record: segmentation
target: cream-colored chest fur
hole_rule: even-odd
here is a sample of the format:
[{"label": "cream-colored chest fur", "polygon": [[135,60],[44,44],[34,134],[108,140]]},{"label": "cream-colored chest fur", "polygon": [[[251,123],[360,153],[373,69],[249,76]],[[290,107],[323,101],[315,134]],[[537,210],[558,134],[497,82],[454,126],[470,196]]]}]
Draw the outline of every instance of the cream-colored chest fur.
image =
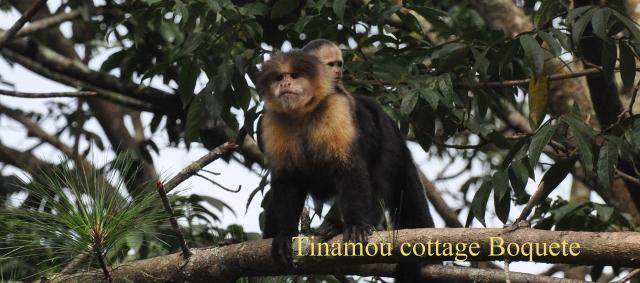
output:
[{"label": "cream-colored chest fur", "polygon": [[356,132],[351,111],[349,97],[341,95],[330,95],[316,108],[316,112],[297,117],[293,117],[280,113],[271,113],[267,110],[263,122],[262,136],[266,153],[272,168],[276,170],[305,168],[312,159],[316,161],[347,162],[350,154],[351,148],[356,138]]}]

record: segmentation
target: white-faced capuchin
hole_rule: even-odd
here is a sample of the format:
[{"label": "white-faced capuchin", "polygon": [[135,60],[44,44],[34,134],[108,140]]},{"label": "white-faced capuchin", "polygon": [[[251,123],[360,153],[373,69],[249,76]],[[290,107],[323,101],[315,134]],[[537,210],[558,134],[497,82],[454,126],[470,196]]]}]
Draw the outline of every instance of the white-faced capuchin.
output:
[{"label": "white-faced capuchin", "polygon": [[303,51],[313,55],[317,57],[322,63],[330,67],[333,74],[337,81],[339,81],[342,79],[343,69],[343,56],[342,52],[337,45],[333,42],[329,40],[325,39],[316,39],[307,43],[302,49]]},{"label": "white-faced capuchin", "polygon": [[[361,95],[346,95],[337,85],[331,69],[325,66],[317,57],[302,51],[296,50],[276,55],[264,63],[258,77],[257,86],[265,101],[265,111],[262,123],[261,138],[272,174],[271,187],[271,198],[265,209],[263,232],[263,238],[273,238],[272,255],[278,263],[291,264],[291,237],[298,234],[298,223],[307,195],[322,201],[334,200],[335,216],[326,218],[319,231],[327,238],[343,233],[343,241],[366,242],[372,231],[383,220],[384,210],[388,209],[396,229],[433,227],[427,200],[409,151],[396,125],[375,100]],[[403,263],[398,265],[397,282],[420,282],[419,263]]]}]

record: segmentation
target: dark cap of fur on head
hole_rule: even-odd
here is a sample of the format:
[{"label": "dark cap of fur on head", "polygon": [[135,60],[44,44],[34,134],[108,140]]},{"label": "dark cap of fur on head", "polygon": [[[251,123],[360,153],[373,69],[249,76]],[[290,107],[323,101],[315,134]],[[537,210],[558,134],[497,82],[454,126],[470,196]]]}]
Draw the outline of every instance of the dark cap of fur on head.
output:
[{"label": "dark cap of fur on head", "polygon": [[314,51],[319,49],[325,46],[333,46],[338,47],[335,43],[331,41],[326,39],[321,38],[319,39],[315,39],[307,43],[302,49],[303,51],[308,52]]},{"label": "dark cap of fur on head", "polygon": [[284,53],[279,53],[274,56],[263,64],[261,70],[258,75],[257,84],[258,89],[261,94],[269,89],[269,84],[275,80],[277,76],[281,74],[282,70],[285,66],[289,65],[291,69],[303,77],[311,79],[318,79],[322,70],[320,69],[322,65],[318,58],[314,56],[297,49]]}]

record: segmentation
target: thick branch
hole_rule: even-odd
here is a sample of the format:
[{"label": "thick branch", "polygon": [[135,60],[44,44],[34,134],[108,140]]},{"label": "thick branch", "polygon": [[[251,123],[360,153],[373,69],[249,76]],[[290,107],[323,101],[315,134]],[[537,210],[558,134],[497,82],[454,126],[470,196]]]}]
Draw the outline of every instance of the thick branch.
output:
[{"label": "thick branch", "polygon": [[426,177],[422,171],[418,170],[420,180],[424,186],[426,194],[429,200],[433,205],[436,210],[443,219],[447,227],[456,228],[463,227],[462,223],[458,220],[457,215],[447,204],[442,197],[437,189],[430,180]]},{"label": "thick branch", "polygon": [[0,111],[11,118],[23,125],[28,131],[32,135],[50,144],[59,150],[70,158],[73,158],[74,152],[72,148],[65,144],[59,139],[43,130],[40,126],[29,118],[25,116],[20,112],[16,110],[8,108],[0,104]]},{"label": "thick branch", "polygon": [[[440,244],[440,254],[434,254],[429,260],[454,260],[455,249],[450,256],[443,254],[443,243],[479,243],[479,256],[467,258],[474,261],[502,260],[506,258],[497,252],[492,256],[490,242],[493,237],[499,237],[507,243],[515,243],[521,246],[528,243],[559,243],[579,243],[578,254],[574,256],[563,256],[561,248],[559,256],[544,255],[534,256],[533,260],[538,262],[578,264],[585,265],[606,263],[615,266],[623,266],[636,267],[640,266],[640,234],[632,232],[590,232],[550,231],[522,228],[511,231],[500,229],[477,229],[452,228],[448,229],[420,229],[395,231],[392,235],[390,231],[377,232],[369,238],[370,245],[378,245],[388,243],[391,236],[395,239],[390,256],[382,256],[378,254],[373,256],[341,257],[323,256],[296,258],[297,265],[295,269],[284,268],[276,264],[271,257],[271,240],[261,240],[214,248],[190,249],[193,254],[186,263],[179,253],[126,263],[113,269],[111,275],[115,278],[125,278],[134,282],[218,282],[227,282],[240,276],[255,276],[293,274],[357,274],[347,266],[355,264],[388,263],[410,259],[401,255],[400,244],[409,245],[434,243],[437,239]],[[505,257],[513,261],[527,261],[528,257],[521,253]],[[342,237],[338,236],[332,242],[338,242]],[[76,274],[74,278],[80,278],[81,274]]]},{"label": "thick branch", "polygon": [[[81,84],[93,86],[101,91],[95,90],[106,95],[111,101],[114,98],[112,94],[126,95],[129,99],[142,100],[149,103],[146,107],[150,105],[158,109],[162,109],[164,113],[175,113],[182,110],[181,101],[174,95],[151,87],[147,87],[131,82],[127,82],[109,74],[92,70],[81,61],[68,58],[44,46],[24,40],[16,40],[6,46],[16,54],[29,58],[33,62],[27,65],[23,64],[23,60],[19,61],[11,57],[17,57],[13,54],[4,54],[10,55],[10,59],[14,60],[28,68],[34,70],[28,65],[40,64],[40,68],[45,68],[80,82]],[[78,86],[78,82],[71,83],[67,80],[53,79],[74,86]],[[119,98],[121,101],[125,98]]]},{"label": "thick branch", "polygon": [[41,170],[47,167],[53,167],[54,165],[48,163],[37,158],[28,152],[24,152],[13,149],[6,146],[0,143],[0,163],[3,163],[11,165],[33,174],[33,173],[37,173]]},{"label": "thick branch", "polygon": [[155,105],[138,99],[126,96],[122,94],[107,90],[77,79],[60,72],[51,69],[37,61],[32,60],[31,57],[24,56],[6,48],[0,52],[4,56],[22,65],[26,68],[45,77],[68,85],[93,91],[97,93],[97,96],[118,103],[118,104],[141,110],[153,111]]}]

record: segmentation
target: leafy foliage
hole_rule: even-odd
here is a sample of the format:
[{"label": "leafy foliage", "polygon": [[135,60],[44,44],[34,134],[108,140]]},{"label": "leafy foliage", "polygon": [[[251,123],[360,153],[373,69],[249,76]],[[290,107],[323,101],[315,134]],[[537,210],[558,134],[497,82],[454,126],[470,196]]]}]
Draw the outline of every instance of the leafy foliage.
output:
[{"label": "leafy foliage", "polygon": [[[166,135],[171,145],[201,143],[209,148],[228,140],[242,141],[245,135],[255,138],[255,125],[261,114],[262,101],[253,84],[261,63],[273,52],[302,45],[313,38],[326,38],[342,45],[345,58],[344,84],[349,91],[374,97],[398,124],[403,134],[429,154],[429,158],[442,160],[444,164],[464,162],[462,172],[451,175],[463,185],[453,193],[461,200],[456,211],[468,211],[466,224],[471,225],[475,219],[485,226],[490,225],[491,208],[501,222],[508,223],[515,206],[526,204],[531,197],[525,188],[529,180],[542,183],[543,197],[532,219],[537,228],[594,231],[636,229],[626,214],[612,207],[612,187],[622,171],[637,180],[640,175],[640,115],[627,112],[611,125],[594,128],[590,115],[576,105],[563,113],[550,112],[558,80],[549,66],[554,61],[572,68],[571,61],[580,61],[590,50],[582,44],[586,38],[603,46],[598,53],[603,77],[620,77],[620,94],[635,98],[636,60],[640,52],[640,29],[626,14],[620,1],[607,1],[606,5],[571,7],[561,0],[517,1],[536,29],[514,35],[497,28],[469,1],[399,1],[289,0],[261,1],[227,0],[199,0],[193,1],[143,0],[113,4],[123,13],[99,18],[90,15],[96,9],[92,1],[63,1],[60,11],[67,7],[83,11],[83,18],[73,23],[73,41],[107,58],[101,63],[100,71],[116,73],[121,80],[139,82],[162,81],[180,100],[176,105],[158,105],[174,110],[170,116],[155,112],[150,127],[154,135]],[[193,195],[175,197],[172,201],[191,246],[203,246],[221,243],[230,238],[241,241],[258,237],[236,226],[220,228],[219,218],[230,209],[217,198]],[[30,116],[40,122],[46,119],[66,119],[57,134],[74,133],[102,150],[106,143],[83,125],[94,113],[59,103],[51,105],[51,113],[34,113]],[[177,246],[168,227],[161,226],[157,241],[149,235],[123,237],[128,241],[111,243],[115,251],[135,250],[142,258],[169,252],[163,242],[176,252]],[[577,203],[547,198],[567,176],[578,177],[609,204]],[[30,197],[22,206],[32,207],[31,213],[45,213],[52,218],[61,217],[31,202],[43,199],[63,199],[69,192]],[[268,186],[268,173],[250,196],[249,203]],[[149,137],[139,146],[157,151],[158,146]],[[261,161],[233,156],[250,167]],[[523,123],[512,120],[514,116],[531,117]],[[23,227],[18,222],[8,221],[4,226]],[[67,251],[87,246],[68,244]],[[438,176],[446,180],[447,165]],[[125,256],[111,256],[110,260],[127,260]],[[52,252],[47,251],[39,260],[51,258]],[[134,207],[140,201],[123,198]],[[54,266],[63,262],[62,258],[46,265]],[[535,181],[537,171],[543,176]],[[107,53],[101,46],[111,47]]]}]

